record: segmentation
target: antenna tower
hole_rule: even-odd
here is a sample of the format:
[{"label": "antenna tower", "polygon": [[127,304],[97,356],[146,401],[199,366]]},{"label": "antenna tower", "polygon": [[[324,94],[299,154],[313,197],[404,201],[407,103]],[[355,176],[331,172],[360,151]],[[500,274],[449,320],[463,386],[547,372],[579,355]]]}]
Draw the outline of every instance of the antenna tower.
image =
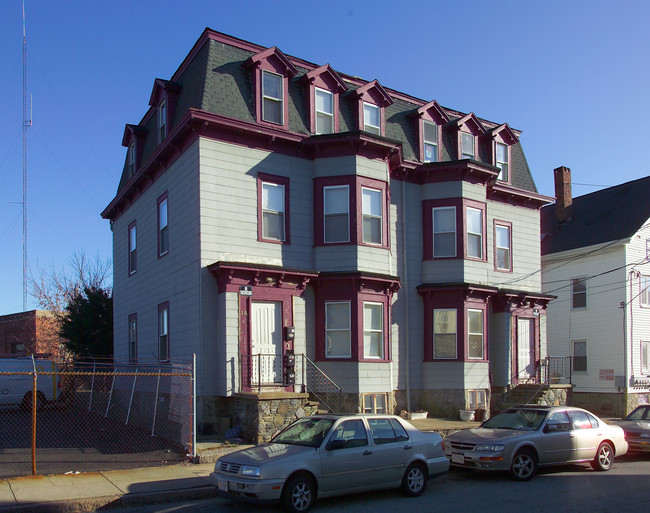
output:
[{"label": "antenna tower", "polygon": [[22,210],[23,232],[23,273],[22,277],[23,287],[23,311],[26,311],[27,295],[27,272],[28,268],[27,251],[27,130],[31,125],[31,115],[28,120],[27,97],[27,56],[26,33],[25,8],[25,1],[23,0],[23,185]]}]

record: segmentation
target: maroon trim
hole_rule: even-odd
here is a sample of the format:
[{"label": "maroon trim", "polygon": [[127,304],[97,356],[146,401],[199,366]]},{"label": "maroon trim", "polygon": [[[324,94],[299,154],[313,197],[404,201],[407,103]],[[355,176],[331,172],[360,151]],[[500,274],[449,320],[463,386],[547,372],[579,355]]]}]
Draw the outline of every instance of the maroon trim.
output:
[{"label": "maroon trim", "polygon": [[[264,297],[276,297],[272,294],[301,295],[308,282],[318,276],[316,272],[303,270],[295,270],[273,266],[263,266],[252,264],[217,262],[207,267],[217,280],[219,293],[230,292],[239,292],[241,285],[258,287],[258,294],[264,294]],[[273,293],[269,296],[263,289],[274,289]]]},{"label": "maroon trim", "polygon": [[365,126],[364,111],[363,107],[364,103],[372,104],[378,107],[380,112],[380,134],[382,137],[385,133],[385,108],[393,103],[392,99],[379,83],[376,79],[366,84],[353,91],[352,96],[352,101],[356,101],[356,114],[357,126],[359,130],[365,130]]},{"label": "maroon trim", "polygon": [[[257,228],[258,236],[258,241],[279,244],[285,244],[290,245],[290,181],[289,177],[274,175],[263,173],[257,173],[257,218],[258,224]],[[262,202],[263,190],[262,183],[271,183],[284,186],[284,240],[268,239],[264,238],[263,231],[263,207]]]},{"label": "maroon trim", "polygon": [[[513,377],[513,384],[519,384],[518,376],[522,369],[519,369],[519,343],[518,322],[519,318],[533,320],[533,361],[536,366],[539,362],[540,358],[540,318],[533,316],[533,310],[529,308],[519,309],[516,314],[513,314],[512,321],[512,326],[513,354],[511,360],[511,374]],[[536,376],[531,376],[532,380]]]},{"label": "maroon trim", "polygon": [[316,88],[328,91],[332,93],[333,112],[333,133],[339,132],[339,102],[340,94],[348,90],[348,86],[330,66],[331,65],[327,64],[305,74],[301,80],[307,84],[306,90],[307,106],[307,110],[310,116],[310,133],[316,134],[316,119],[315,92]]},{"label": "maroon trim", "polygon": [[[327,361],[387,362],[391,361],[390,344],[391,332],[390,308],[392,296],[399,288],[399,282],[395,279],[374,277],[359,274],[351,275],[334,274],[320,277],[313,284],[315,290],[316,306],[315,318],[316,334],[316,361]],[[347,358],[326,358],[325,321],[325,304],[330,302],[350,302],[350,322],[351,356]],[[384,358],[364,358],[363,353],[363,302],[381,303],[383,307]]]},{"label": "maroon trim", "polygon": [[[128,263],[128,267],[127,271],[129,277],[137,273],[137,224],[135,218],[128,226],[127,234],[128,240],[128,257],[127,261]],[[131,239],[130,235],[132,228],[136,228],[136,245],[133,265],[134,269],[132,271],[132,263],[131,259],[132,255]]]},{"label": "maroon trim", "polygon": [[[513,240],[512,223],[507,221],[493,219],[493,253],[494,271],[498,272],[507,273],[513,273],[513,254],[514,250],[513,245]],[[497,267],[497,226],[507,227],[509,231],[509,269],[502,269]]]},{"label": "maroon trim", "polygon": [[[463,223],[463,211],[462,198],[449,198],[451,199],[433,200],[425,200],[422,202],[423,222],[423,260],[439,260],[462,259],[463,251],[462,245],[463,241],[462,233]],[[443,257],[445,256],[434,257],[433,242],[433,208],[444,208],[446,207],[455,207],[456,221],[456,252],[455,256]]]},{"label": "maroon trim", "polygon": [[169,227],[169,202],[167,201],[166,205],[167,213],[167,241],[168,247],[163,253],[161,250],[161,241],[160,236],[161,230],[160,205],[166,200],[168,200],[168,192],[166,190],[162,195],[158,197],[157,202],[157,258],[159,259],[169,254],[170,239],[169,234],[170,234]]},{"label": "maroon trim", "polygon": [[[463,236],[463,259],[480,262],[487,262],[487,226],[486,203],[476,201],[463,198],[462,200],[463,206],[462,230]],[[469,244],[468,244],[467,213],[468,208],[473,208],[482,212],[481,218],[482,224],[482,232],[481,236],[482,254],[481,258],[472,257],[467,254]]]},{"label": "maroon trim", "polygon": [[[158,357],[159,361],[164,362],[169,361],[171,356],[170,333],[171,318],[170,316],[169,301],[165,301],[165,302],[158,304],[157,328],[158,335],[157,339],[158,351]],[[167,349],[167,358],[162,359],[160,353],[160,312],[167,309],[167,343],[166,341]]]}]

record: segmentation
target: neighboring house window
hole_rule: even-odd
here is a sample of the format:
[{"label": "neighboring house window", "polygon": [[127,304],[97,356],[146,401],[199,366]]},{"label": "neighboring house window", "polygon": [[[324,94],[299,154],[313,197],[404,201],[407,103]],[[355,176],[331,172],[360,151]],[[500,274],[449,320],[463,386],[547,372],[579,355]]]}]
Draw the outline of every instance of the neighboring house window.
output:
[{"label": "neighboring house window", "polygon": [[587,278],[572,278],[571,283],[572,305],[572,309],[577,309],[586,308],[587,304]]},{"label": "neighboring house window", "polygon": [[427,121],[423,121],[424,143],[424,162],[438,162],[438,125]]},{"label": "neighboring house window", "polygon": [[382,245],[382,191],[373,189],[362,188],[362,214],[363,218],[362,225],[362,239],[364,243]]},{"label": "neighboring house window", "polygon": [[168,211],[168,203],[167,192],[158,199],[158,256],[162,256],[168,253],[169,249]]},{"label": "neighboring house window", "polygon": [[646,239],[646,259],[650,259],[650,239]]},{"label": "neighboring house window", "polygon": [[479,409],[485,410],[487,405],[486,396],[486,390],[482,389],[477,390],[468,390],[467,395],[467,403],[468,409],[473,411]]},{"label": "neighboring house window", "polygon": [[316,122],[316,134],[328,134],[334,132],[334,108],[333,93],[319,88],[315,88],[315,100]]},{"label": "neighboring house window", "polygon": [[432,208],[433,222],[433,258],[450,257],[456,257],[456,207]]},{"label": "neighboring house window", "polygon": [[511,243],[512,245],[511,228],[509,225],[501,224],[495,224],[495,265],[497,270],[512,271],[512,262],[511,258],[512,252]]},{"label": "neighboring house window", "polygon": [[381,135],[381,114],[380,107],[376,105],[364,102],[363,106],[364,124],[363,122],[364,130],[374,134]]},{"label": "neighboring house window", "polygon": [[264,238],[279,240],[283,241],[285,237],[284,230],[284,213],[285,193],[283,185],[268,183],[263,183],[262,203],[263,213],[263,234]]},{"label": "neighboring house window", "polygon": [[468,309],[468,359],[484,359],[483,332],[483,310],[478,310]]},{"label": "neighboring house window", "polygon": [[434,359],[453,359],[457,358],[457,345],[456,336],[457,330],[456,313],[456,309],[436,309],[434,312],[433,355]]},{"label": "neighboring house window", "polygon": [[483,210],[467,207],[467,245],[466,252],[468,257],[472,258],[483,259]]},{"label": "neighboring house window", "polygon": [[158,122],[158,141],[159,143],[163,141],[167,134],[167,111],[166,100],[162,99],[158,106],[158,114],[157,118]]},{"label": "neighboring house window", "polygon": [[134,221],[128,226],[128,247],[129,255],[128,259],[129,263],[129,275],[135,274],[137,270],[137,239],[136,222]]},{"label": "neighboring house window", "polygon": [[325,309],[326,358],[349,358],[351,355],[351,334],[350,311],[350,302],[325,302]]},{"label": "neighboring house window", "polygon": [[387,401],[386,394],[363,394],[363,413],[378,414],[387,414]]},{"label": "neighboring house window", "polygon": [[283,76],[266,71],[262,71],[262,117],[263,121],[283,125]]},{"label": "neighboring house window", "polygon": [[469,133],[461,132],[461,159],[475,159],[475,150],[474,146],[475,144],[474,135]]},{"label": "neighboring house window", "polygon": [[587,372],[587,343],[584,339],[580,341],[572,341],[573,357],[573,366],[572,370],[575,372]]},{"label": "neighboring house window", "polygon": [[644,276],[642,275],[640,279],[641,293],[640,297],[641,305],[645,307],[650,307],[650,276]]},{"label": "neighboring house window", "polygon": [[128,177],[130,178],[135,175],[135,141],[128,145],[127,154],[127,163]]},{"label": "neighboring house window", "polygon": [[350,240],[349,228],[350,230],[349,211],[349,186],[346,185],[342,186],[323,187],[324,219],[324,243],[347,242]]},{"label": "neighboring house window", "polygon": [[133,363],[137,362],[137,314],[131,314],[128,318],[128,355],[129,363]]},{"label": "neighboring house window", "polygon": [[169,348],[170,348],[169,341],[169,305],[167,302],[159,305],[158,308],[158,327],[159,349],[159,361],[165,361],[169,360],[170,353]]},{"label": "neighboring house window", "polygon": [[384,359],[383,317],[383,304],[377,303],[363,302],[363,316],[364,358],[375,358]]},{"label": "neighboring house window", "polygon": [[505,181],[509,181],[509,147],[505,144],[496,142],[496,166],[501,170],[498,176],[498,180]]},{"label": "neighboring house window", "polygon": [[642,371],[645,375],[650,373],[650,341],[641,341],[641,363]]}]

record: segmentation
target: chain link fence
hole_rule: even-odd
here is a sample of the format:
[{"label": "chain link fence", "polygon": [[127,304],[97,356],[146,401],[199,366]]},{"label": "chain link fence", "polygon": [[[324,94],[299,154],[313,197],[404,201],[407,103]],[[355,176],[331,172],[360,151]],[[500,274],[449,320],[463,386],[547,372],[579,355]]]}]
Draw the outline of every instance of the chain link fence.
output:
[{"label": "chain link fence", "polygon": [[186,460],[196,455],[196,411],[193,362],[175,362],[153,365],[142,365],[84,361],[57,365],[50,361],[27,358],[0,359],[0,478],[14,477],[23,475],[94,471],[158,465]]}]

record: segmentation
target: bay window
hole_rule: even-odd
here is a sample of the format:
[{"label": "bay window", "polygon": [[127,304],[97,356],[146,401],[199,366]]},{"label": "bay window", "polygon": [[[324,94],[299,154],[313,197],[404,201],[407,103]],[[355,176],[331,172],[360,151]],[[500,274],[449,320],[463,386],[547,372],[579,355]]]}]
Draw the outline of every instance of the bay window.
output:
[{"label": "bay window", "polygon": [[351,333],[350,310],[350,302],[325,302],[325,333],[326,343],[325,356],[328,358],[349,358],[351,355]]},{"label": "bay window", "polygon": [[432,208],[433,240],[433,258],[450,257],[456,257],[456,207],[450,207]]},{"label": "bay window", "polygon": [[379,303],[363,302],[363,336],[364,358],[375,358],[384,359],[383,315],[383,304]]},{"label": "bay window", "polygon": [[468,359],[484,359],[483,342],[483,311],[479,310],[469,309],[467,322],[468,328]]},{"label": "bay window", "polygon": [[323,191],[324,201],[324,243],[348,242],[350,239],[349,228],[350,230],[349,209],[349,186],[344,185],[342,186],[336,186],[324,187]]},{"label": "bay window", "polygon": [[362,239],[364,243],[382,245],[382,191],[373,189],[362,188]]},{"label": "bay window", "polygon": [[433,344],[433,357],[436,359],[457,359],[457,328],[456,309],[434,309]]},{"label": "bay window", "polygon": [[482,210],[468,207],[466,212],[467,218],[467,245],[466,252],[468,257],[472,258],[483,259],[483,215]]}]

